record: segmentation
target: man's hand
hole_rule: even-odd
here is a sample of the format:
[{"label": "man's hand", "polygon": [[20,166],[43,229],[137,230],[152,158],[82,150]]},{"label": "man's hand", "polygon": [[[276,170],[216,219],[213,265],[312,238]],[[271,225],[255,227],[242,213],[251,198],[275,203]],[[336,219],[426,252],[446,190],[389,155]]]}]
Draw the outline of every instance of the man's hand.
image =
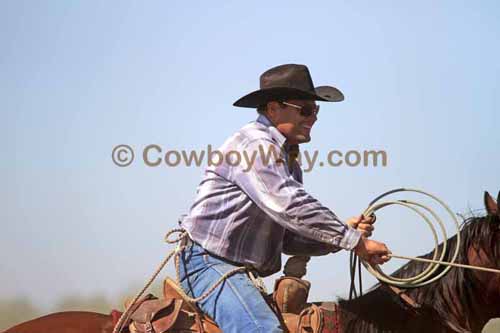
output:
[{"label": "man's hand", "polygon": [[353,228],[358,230],[363,234],[361,235],[367,238],[371,236],[373,231],[374,231],[374,227],[373,224],[376,220],[375,215],[372,215],[368,217],[361,215],[362,216],[354,217],[351,218],[345,222]]},{"label": "man's hand", "polygon": [[382,264],[390,260],[389,254],[391,253],[385,244],[377,241],[366,239],[368,238],[361,237],[359,242],[355,248],[354,251],[360,258],[372,264]]}]

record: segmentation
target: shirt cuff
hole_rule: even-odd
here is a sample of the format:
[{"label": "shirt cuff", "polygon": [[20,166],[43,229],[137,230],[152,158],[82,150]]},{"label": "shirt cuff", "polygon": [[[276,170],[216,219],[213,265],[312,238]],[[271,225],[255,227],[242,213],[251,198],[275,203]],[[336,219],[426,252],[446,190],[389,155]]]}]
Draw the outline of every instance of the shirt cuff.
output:
[{"label": "shirt cuff", "polygon": [[361,237],[361,232],[353,228],[349,227],[348,227],[344,235],[344,236],[339,243],[338,246],[346,250],[353,250],[357,245],[358,244]]}]

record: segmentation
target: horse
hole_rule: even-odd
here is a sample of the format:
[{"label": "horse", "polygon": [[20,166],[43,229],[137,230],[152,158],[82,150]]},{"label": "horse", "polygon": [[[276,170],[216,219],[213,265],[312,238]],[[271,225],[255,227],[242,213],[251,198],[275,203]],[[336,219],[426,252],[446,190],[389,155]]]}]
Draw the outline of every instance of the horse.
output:
[{"label": "horse", "polygon": [[[453,268],[441,279],[429,285],[405,291],[405,299],[383,284],[377,284],[368,293],[353,300],[340,300],[337,308],[340,313],[340,320],[342,327],[342,333],[409,332],[444,333],[461,332],[479,332],[490,319],[500,317],[500,274],[467,270],[460,268]],[[457,262],[476,266],[496,268],[500,268],[500,192],[496,201],[485,191],[484,198],[487,215],[483,216],[474,216],[465,220],[460,231],[462,240]],[[8,329],[3,333],[112,333],[117,314],[113,312],[109,315],[90,312],[71,311],[51,314],[20,324]],[[422,271],[425,265],[420,262],[409,262],[391,275],[399,277],[408,277]],[[449,248],[454,248],[456,241],[456,235],[448,240]],[[318,302],[325,307],[333,306],[333,302]],[[433,255],[429,252],[421,258],[428,258]],[[452,253],[447,253],[445,259],[449,260]]]},{"label": "horse", "polygon": [[80,311],[68,311],[50,314],[19,324],[6,330],[4,333],[112,333],[114,328],[113,321],[113,316],[99,313]]},{"label": "horse", "polygon": [[[341,310],[344,332],[368,333],[383,332],[480,332],[489,320],[500,316],[500,274],[460,268],[452,268],[444,277],[429,285],[404,291],[406,301],[384,284],[377,284],[367,294],[352,300],[341,300],[339,303]],[[494,268],[500,268],[500,192],[496,201],[485,191],[484,200],[487,214],[483,216],[473,216],[463,222],[461,230],[461,242],[457,263]],[[411,261],[390,275],[397,277],[411,277],[425,269],[426,263]],[[456,234],[448,240],[449,247],[444,260],[449,262],[457,241]],[[431,252],[420,257],[430,259],[433,253]],[[441,267],[435,274],[439,273],[445,267]]]}]

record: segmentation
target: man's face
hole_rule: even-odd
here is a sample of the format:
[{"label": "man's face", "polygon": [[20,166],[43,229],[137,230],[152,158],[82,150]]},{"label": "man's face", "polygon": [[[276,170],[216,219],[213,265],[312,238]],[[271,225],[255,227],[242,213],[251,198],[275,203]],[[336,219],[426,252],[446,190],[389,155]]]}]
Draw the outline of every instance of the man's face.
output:
[{"label": "man's face", "polygon": [[[310,132],[317,119],[315,112],[308,116],[301,115],[301,110],[295,107],[277,102],[272,102],[268,104],[268,116],[278,130],[287,138],[287,142],[291,144],[298,144],[308,142],[311,140]],[[300,100],[292,99],[284,102],[303,107],[315,108],[316,105],[314,101],[308,100]]]}]

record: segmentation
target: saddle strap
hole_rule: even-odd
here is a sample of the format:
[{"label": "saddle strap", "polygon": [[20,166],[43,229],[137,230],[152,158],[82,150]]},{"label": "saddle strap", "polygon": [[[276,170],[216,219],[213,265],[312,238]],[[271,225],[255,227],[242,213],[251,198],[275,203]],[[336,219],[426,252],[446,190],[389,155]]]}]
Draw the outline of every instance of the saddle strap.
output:
[{"label": "saddle strap", "polygon": [[303,310],[299,315],[298,328],[297,333],[307,332],[311,332],[318,333],[322,332],[323,324],[323,315],[321,310],[316,304],[311,304],[311,306]]},{"label": "saddle strap", "polygon": [[418,310],[420,309],[421,305],[416,302],[413,298],[406,293],[406,291],[399,288],[395,286],[387,284],[387,287],[399,297],[414,313],[414,314],[418,314],[419,312]]},{"label": "saddle strap", "polygon": [[173,327],[177,320],[181,311],[183,300],[177,299],[169,303],[169,306],[155,313],[151,312],[142,317],[146,320],[133,320],[129,327],[130,333],[164,333]]},{"label": "saddle strap", "polygon": [[310,304],[310,306],[305,309],[298,315],[287,313],[283,313],[283,318],[290,333],[340,333],[341,329],[339,317],[339,309],[336,305],[333,310],[314,304]]}]

